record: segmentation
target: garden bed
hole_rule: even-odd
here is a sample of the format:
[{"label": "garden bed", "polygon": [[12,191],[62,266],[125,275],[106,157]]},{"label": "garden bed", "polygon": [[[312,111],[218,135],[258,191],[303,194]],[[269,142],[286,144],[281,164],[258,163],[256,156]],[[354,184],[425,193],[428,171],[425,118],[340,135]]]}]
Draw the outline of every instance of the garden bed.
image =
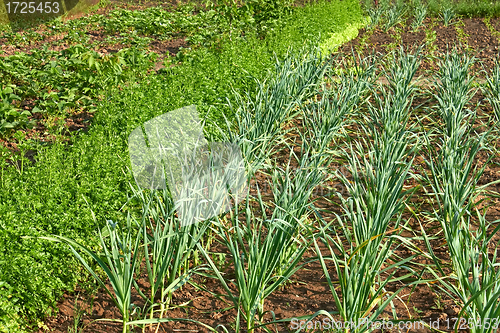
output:
[{"label": "garden bed", "polygon": [[[336,307],[318,259],[306,264],[282,287],[266,299],[264,306],[267,312],[264,321],[273,321],[273,313],[277,320],[310,315],[320,310],[335,311]],[[441,331],[453,331],[445,327],[453,324],[461,309],[457,301],[439,290],[434,281],[405,287],[394,302],[394,310],[399,320],[420,320],[431,325],[439,322]],[[83,313],[81,320],[86,330],[98,332],[121,332],[121,325],[90,322],[103,317],[119,319],[120,315],[108,295],[99,290],[96,295],[82,294],[66,294],[59,306],[61,313],[45,322],[49,329],[65,332],[73,323],[75,302],[79,302]],[[172,301],[173,308],[168,311],[168,318],[187,318],[200,321],[212,327],[223,324],[230,332],[237,313],[235,309],[222,311],[229,304],[192,285],[187,285],[175,292]],[[469,38],[466,46],[473,50],[483,50],[477,54],[477,66],[470,69],[476,80],[484,82],[484,74],[480,69],[492,70],[494,65],[493,55],[499,46],[498,39],[494,38],[491,31],[485,28],[483,19],[468,19],[465,24]],[[432,95],[435,91],[433,75],[439,67],[437,58],[431,56],[424,47],[423,59],[417,74],[426,78],[427,83],[418,87],[411,107],[412,123],[418,126],[417,119],[429,114],[431,109],[437,105]],[[377,29],[373,31],[362,30],[357,38],[343,46],[337,59],[347,59],[352,47],[365,52],[362,56],[367,56],[375,50],[380,58],[394,50],[394,31],[385,32]],[[439,222],[427,220],[419,215],[418,220],[412,212],[406,209],[402,218],[408,225],[408,229],[402,232],[401,236],[410,239],[421,237],[420,223],[430,236],[437,237],[431,243],[434,254],[445,262],[450,262],[446,241],[441,234]],[[340,202],[334,198],[336,193],[347,195],[342,184],[334,179],[317,188],[315,207],[325,210],[323,217],[327,221],[334,220],[335,214],[341,214]],[[470,126],[476,126],[478,133],[482,133],[493,118],[493,109],[479,90],[465,107],[472,108],[477,105],[478,119]],[[407,179],[405,186],[418,189],[407,204],[417,212],[431,212],[434,206],[428,200],[423,188],[430,185],[421,180]],[[478,181],[481,185],[500,180],[500,157],[495,150],[493,159],[489,160],[490,153],[479,154],[474,163],[481,167],[488,162],[483,177]],[[449,50],[447,46],[459,44],[454,28],[434,24],[437,39],[433,42],[437,47],[433,52],[434,56],[446,55]],[[177,322],[161,325],[160,331],[170,332],[179,331],[209,332],[200,325]],[[293,131],[286,137],[292,147],[299,148],[301,141],[297,131],[304,131],[302,119],[296,119],[282,127]],[[198,276],[193,278],[192,282],[215,294],[224,294],[224,290],[217,280]],[[422,40],[422,32],[402,31],[402,46],[407,50],[414,50]],[[211,251],[224,257],[220,264],[225,267],[226,279],[233,279],[230,254],[224,246],[215,244]],[[262,197],[271,202],[273,197],[272,186],[266,181],[269,177],[256,175]],[[361,128],[355,123],[347,128],[349,135],[336,145],[337,149],[362,136]],[[414,172],[421,175],[430,172],[423,160],[431,158],[421,150],[413,163]],[[500,216],[498,197],[492,196],[486,217],[488,221],[497,220]],[[271,157],[283,168],[289,161],[289,149]],[[410,262],[413,267],[432,265],[431,258],[417,257]],[[286,325],[281,324],[276,327],[270,324],[269,329],[281,332],[293,331],[290,324]],[[407,249],[397,249],[393,255],[407,258],[415,253]],[[401,282],[388,283],[387,290],[392,293],[405,285]],[[312,246],[303,257],[304,263],[315,258],[316,253]],[[436,126],[435,118],[424,118],[421,125],[431,128]],[[393,314],[388,307],[379,318],[393,319]],[[334,171],[342,168],[342,160],[329,166]],[[421,240],[415,240],[413,245],[425,250],[425,243]],[[135,293],[134,304],[141,306],[141,298]],[[492,139],[488,145],[498,147],[499,139]],[[431,332],[436,331],[422,326],[417,332]],[[497,244],[500,239],[500,235],[495,235],[491,243]],[[421,278],[433,280],[432,275],[426,272]],[[139,285],[149,288],[144,276]],[[366,106],[357,111],[362,114],[367,112]],[[497,192],[498,184],[488,189]],[[451,266],[447,266],[446,275],[452,272]],[[292,166],[297,167],[297,161],[292,161]],[[311,224],[318,223],[311,217]],[[370,103],[375,103],[373,96]]]}]

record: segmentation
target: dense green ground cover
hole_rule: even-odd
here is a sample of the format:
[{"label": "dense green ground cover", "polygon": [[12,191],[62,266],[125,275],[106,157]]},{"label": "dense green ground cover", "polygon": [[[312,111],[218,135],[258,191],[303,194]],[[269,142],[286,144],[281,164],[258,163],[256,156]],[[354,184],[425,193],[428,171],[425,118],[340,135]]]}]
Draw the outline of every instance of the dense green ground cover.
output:
[{"label": "dense green ground cover", "polygon": [[[126,212],[134,211],[134,204],[125,205],[131,192],[127,183],[133,179],[128,171],[127,138],[133,129],[148,119],[186,105],[195,104],[202,115],[208,115],[209,123],[222,123],[223,115],[231,117],[226,98],[233,99],[233,89],[243,94],[254,91],[256,78],[263,79],[272,70],[274,56],[282,57],[289,48],[298,48],[310,42],[317,43],[317,37],[340,32],[350,24],[364,21],[358,1],[344,0],[318,3],[299,9],[281,19],[273,31],[268,31],[264,39],[255,32],[249,31],[244,37],[226,36],[220,45],[196,48],[184,56],[181,65],[148,74],[147,69],[151,64],[143,57],[140,65],[134,68],[133,59],[127,64],[131,69],[118,83],[90,85],[96,91],[90,97],[96,110],[89,133],[74,135],[71,146],[57,142],[46,145],[25,142],[20,149],[37,148],[36,165],[16,167],[7,167],[4,156],[0,187],[0,272],[0,331],[11,332],[25,329],[28,322],[34,323],[49,311],[63,291],[74,288],[76,282],[86,276],[64,246],[30,238],[50,234],[66,235],[92,247],[97,245],[96,230],[108,220],[123,221]],[[65,70],[58,71],[59,63],[47,63],[42,70],[60,76]],[[30,67],[26,63],[38,58],[22,57],[14,68]],[[73,77],[67,82],[73,82],[79,93],[81,80]],[[2,90],[11,83],[3,71]],[[115,74],[111,65],[110,72],[104,74],[104,79]],[[15,63],[15,58],[10,58],[6,63]],[[5,108],[10,108],[12,103],[7,102]],[[61,57],[60,62],[69,60]]]}]

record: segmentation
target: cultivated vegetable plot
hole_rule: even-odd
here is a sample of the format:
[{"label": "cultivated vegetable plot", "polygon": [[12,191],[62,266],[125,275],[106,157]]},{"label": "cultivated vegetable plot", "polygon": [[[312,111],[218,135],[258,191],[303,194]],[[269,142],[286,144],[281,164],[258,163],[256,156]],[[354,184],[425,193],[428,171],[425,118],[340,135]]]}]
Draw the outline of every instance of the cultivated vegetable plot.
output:
[{"label": "cultivated vegetable plot", "polygon": [[[313,328],[328,331],[371,332],[391,324],[405,331],[413,327],[430,328],[429,318],[420,316],[411,299],[417,288],[427,288],[457,309],[455,318],[440,321],[444,332],[465,327],[471,332],[495,332],[500,324],[500,275],[497,251],[499,239],[497,222],[488,213],[488,205],[497,193],[491,190],[493,183],[481,183],[482,174],[497,153],[494,138],[499,128],[497,111],[480,118],[470,99],[479,91],[470,72],[474,58],[452,50],[439,60],[439,68],[430,87],[422,88],[415,83],[415,75],[422,60],[420,49],[413,53],[400,49],[386,58],[344,58],[342,65],[336,59],[325,62],[319,53],[305,49],[276,61],[276,69],[266,81],[257,83],[257,94],[236,97],[234,122],[228,121],[220,134],[225,140],[240,145],[246,165],[249,193],[228,212],[196,224],[181,226],[175,211],[176,206],[168,191],[158,192],[133,188],[144,210],[141,219],[129,217],[127,225],[117,225],[112,222],[100,233],[103,252],[92,250],[59,235],[50,239],[68,244],[81,262],[106,290],[121,312],[121,331],[161,331],[164,327],[231,332],[309,331]],[[324,291],[333,304],[324,308],[300,310],[292,317],[276,313],[285,304],[273,304],[296,280],[312,264],[322,272]],[[216,300],[219,307],[210,313],[231,314],[225,322],[210,320],[197,312],[194,299],[179,305],[175,297],[187,289],[193,297]],[[495,111],[500,103],[498,65],[481,87]],[[331,187],[328,195],[317,195],[319,189],[338,182],[344,190]],[[429,100],[425,109],[414,101],[423,95]],[[105,274],[95,272],[91,261],[96,261]],[[389,84],[378,84],[381,75]],[[131,302],[132,294],[137,295],[139,302]],[[194,310],[183,315],[181,308]],[[487,160],[477,159],[482,152]]]},{"label": "cultivated vegetable plot", "polygon": [[[85,307],[92,304],[87,293],[110,297],[97,291],[94,278],[80,264],[65,244],[38,239],[38,236],[62,235],[72,238],[93,251],[101,251],[98,229],[105,227],[108,219],[120,226],[127,223],[127,213],[141,221],[142,202],[136,200],[127,205],[127,198],[133,195],[129,182],[127,151],[130,131],[162,113],[188,105],[196,105],[203,119],[208,113],[207,133],[217,134],[216,125],[223,126],[225,117],[234,120],[228,101],[236,103],[233,89],[244,95],[255,92],[257,78],[262,80],[274,65],[274,57],[282,59],[291,45],[300,46],[313,35],[327,36],[342,30],[354,23],[358,26],[364,19],[358,0],[322,1],[306,6],[303,1],[248,0],[242,7],[239,1],[102,0],[81,17],[61,17],[19,30],[13,26],[0,23],[0,97],[2,106],[0,112],[0,270],[0,332],[30,332],[34,330],[77,331],[97,317],[122,317],[112,301],[96,301],[92,310]],[[152,268],[152,278],[137,283],[149,283],[164,274],[164,268]],[[84,256],[98,275],[104,273],[89,258]],[[157,242],[150,250],[152,257],[162,245]],[[173,294],[174,303],[178,301],[179,293],[188,289],[184,288]],[[137,295],[132,294],[131,301],[138,305]],[[72,312],[67,318],[65,308]]]}]

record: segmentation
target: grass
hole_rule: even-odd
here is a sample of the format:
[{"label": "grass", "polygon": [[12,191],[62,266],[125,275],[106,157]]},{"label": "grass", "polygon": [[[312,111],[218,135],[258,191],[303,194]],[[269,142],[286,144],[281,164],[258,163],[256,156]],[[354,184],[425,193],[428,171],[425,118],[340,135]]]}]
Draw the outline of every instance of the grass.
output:
[{"label": "grass", "polygon": [[[138,202],[123,206],[131,192],[127,184],[131,180],[127,168],[127,139],[130,132],[145,121],[165,112],[191,104],[197,105],[202,115],[208,117],[207,137],[217,135],[215,124],[225,125],[224,117],[233,117],[226,98],[232,99],[233,91],[253,91],[257,86],[254,78],[263,79],[272,67],[274,54],[282,59],[290,46],[300,47],[308,37],[340,31],[350,22],[362,20],[361,12],[356,1],[338,2],[324,2],[299,10],[291,16],[283,19],[282,28],[271,33],[263,40],[250,33],[243,38],[233,39],[213,48],[200,48],[184,55],[182,65],[164,69],[159,75],[146,75],[146,69],[141,69],[117,86],[109,85],[95,92],[102,98],[93,100],[96,110],[90,130],[85,134],[75,134],[70,137],[72,144],[68,145],[58,142],[47,144],[31,142],[37,151],[36,164],[20,171],[6,166],[2,172],[0,198],[0,213],[3,217],[0,226],[0,245],[5,249],[0,256],[0,331],[24,330],[43,316],[51,313],[50,308],[65,290],[71,289],[86,276],[75,260],[68,260],[69,250],[61,244],[25,238],[20,236],[38,237],[49,234],[64,235],[93,250],[98,250],[98,243],[95,232],[104,226],[104,221],[112,220],[121,225],[127,221],[126,214],[139,214]],[[333,25],[322,25],[325,19]],[[145,75],[139,80],[138,74]]]}]

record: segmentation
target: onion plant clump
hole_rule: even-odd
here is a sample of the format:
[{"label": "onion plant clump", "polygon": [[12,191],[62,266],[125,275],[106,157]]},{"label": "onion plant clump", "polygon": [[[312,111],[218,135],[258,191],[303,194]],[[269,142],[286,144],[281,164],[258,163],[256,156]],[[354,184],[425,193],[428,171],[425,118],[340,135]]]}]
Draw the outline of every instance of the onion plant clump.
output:
[{"label": "onion plant clump", "polygon": [[196,260],[192,262],[196,257],[196,245],[206,233],[208,221],[183,225],[180,219],[175,216],[175,204],[169,191],[165,189],[161,194],[157,191],[150,191],[149,193],[133,188],[136,197],[140,201],[143,212],[142,223],[138,225],[142,233],[142,248],[148,280],[150,287],[149,294],[143,293],[136,282],[134,285],[149,307],[149,318],[153,323],[155,312],[159,312],[158,318],[162,318],[167,311],[172,300],[173,292],[188,282],[193,274],[204,268]]},{"label": "onion plant clump", "polygon": [[375,70],[375,62],[369,58],[359,59],[360,63],[351,71],[345,73],[341,73],[339,78],[334,78],[328,73],[329,80],[333,85],[327,89],[324,85],[320,94],[320,100],[303,106],[302,113],[305,129],[304,140],[308,141],[318,153],[325,152],[334,139],[340,136],[345,122],[351,115],[354,109],[364,102],[362,98],[368,91],[373,79]]},{"label": "onion plant clump", "polygon": [[276,59],[275,72],[267,82],[257,82],[257,89],[254,98],[249,95],[245,97],[234,91],[237,98],[236,113],[236,126],[227,125],[232,129],[236,127],[234,133],[226,133],[226,141],[233,142],[238,144],[248,165],[247,169],[249,177],[262,167],[283,137],[281,126],[287,121],[294,117],[298,105],[310,96],[320,83],[329,63],[323,61],[318,47],[310,51],[303,51],[297,54],[289,52],[283,61]]},{"label": "onion plant clump", "polygon": [[473,82],[469,70],[476,59],[465,54],[459,54],[455,50],[446,54],[439,62],[439,71],[435,77],[437,91],[434,96],[438,103],[437,108],[439,115],[445,124],[445,130],[443,134],[448,138],[452,138],[456,141],[462,136],[466,126],[465,119],[473,115],[473,111],[465,109],[466,104],[469,102],[476,91],[472,86]]},{"label": "onion plant clump", "polygon": [[415,91],[415,87],[412,82],[420,65],[421,59],[422,45],[413,54],[409,53],[406,53],[402,47],[390,58],[391,64],[385,74],[389,82],[389,86],[393,94],[393,98],[396,102],[396,103],[406,107],[406,105],[411,104],[413,92]]},{"label": "onion plant clump", "polygon": [[[430,133],[426,137],[430,159],[426,162],[432,173],[426,177],[433,190],[433,196],[436,200],[438,208],[434,210],[434,216],[440,223],[449,249],[454,275],[446,276],[443,265],[431,248],[429,238],[422,229],[430,254],[437,270],[429,269],[436,279],[442,280],[443,290],[451,296],[459,299],[463,305],[460,315],[462,321],[458,321],[456,329],[465,322],[472,332],[493,332],[496,328],[492,321],[500,319],[500,303],[498,298],[500,291],[498,263],[496,263],[496,252],[491,254],[489,248],[493,235],[499,228],[494,228],[493,233],[489,233],[492,224],[487,222],[484,216],[475,208],[483,201],[477,199],[487,185],[479,186],[479,180],[488,162],[480,169],[474,162],[480,151],[484,149],[484,141],[489,132],[474,136],[472,127],[469,123],[475,116],[475,111],[464,112],[463,108],[471,96],[470,80],[467,71],[470,61],[467,57],[453,54],[446,56],[442,64],[439,103],[439,112],[446,125],[446,131],[441,141],[436,147],[430,141]],[[474,231],[472,220],[476,216],[479,221],[479,229]]]},{"label": "onion plant clump", "polygon": [[423,25],[423,22],[427,15],[428,9],[426,5],[421,3],[419,4],[418,4],[414,11],[414,15],[413,20],[411,24],[412,29],[415,31]]},{"label": "onion plant clump", "polygon": [[383,27],[384,32],[386,32],[393,27],[402,21],[403,18],[406,13],[406,8],[404,5],[397,3],[399,4],[394,5],[389,9],[388,9],[386,14],[384,18]]},{"label": "onion plant clump", "polygon": [[[403,182],[410,176],[408,172],[413,160],[411,156],[416,149],[417,137],[411,132],[411,128],[407,128],[411,105],[416,87],[411,83],[420,64],[420,49],[414,54],[406,54],[403,49],[400,49],[396,58],[386,73],[389,83],[389,91],[382,87],[382,98],[375,94],[378,107],[368,104],[371,117],[368,121],[368,129],[367,135],[374,142],[369,145],[366,141],[364,145],[369,147],[368,158],[362,145],[358,141],[356,147],[365,156],[360,159],[355,154],[352,146],[348,161],[354,184],[350,183],[346,175],[340,174],[340,178],[347,187],[352,198],[364,198],[366,193],[371,193],[367,198],[368,206],[374,205],[387,208],[379,210],[385,212],[387,218],[401,214],[403,205],[402,199],[407,193],[402,191]],[[389,220],[374,221],[367,224],[357,223],[363,232],[358,233],[358,244],[361,239],[368,240],[371,236],[384,234],[389,223]],[[375,216],[379,217],[377,213],[378,208],[370,212]],[[384,195],[395,190],[394,197]],[[392,206],[393,212],[386,209]],[[407,162],[407,168],[402,166]],[[375,193],[369,192],[376,189]]]},{"label": "onion plant clump", "polygon": [[[141,234],[134,229],[132,223],[132,219],[129,214],[127,221],[127,225],[123,227],[119,226],[109,219],[103,232],[99,231],[100,243],[102,249],[102,253],[98,253],[91,249],[73,240],[63,236],[55,235],[51,237],[41,237],[53,241],[66,243],[76,257],[90,274],[95,278],[98,283],[109,295],[119,310],[122,316],[123,332],[129,332],[132,317],[137,310],[131,302],[131,292],[134,280],[134,273],[138,264],[138,260],[140,249]],[[98,265],[105,273],[113,290],[109,289],[97,271],[89,264],[88,257],[95,261]]]},{"label": "onion plant clump", "polygon": [[[478,169],[474,165],[474,159],[483,147],[484,135],[478,138],[464,139],[459,142],[457,147],[455,142],[449,139],[438,145],[439,150],[428,142],[429,150],[429,155],[434,158],[426,160],[432,175],[429,180],[432,186],[439,209],[439,215],[446,224],[446,228],[460,229],[469,227],[468,220],[460,219],[455,218],[455,215],[462,216],[465,214],[470,216],[474,210],[475,200],[479,194],[477,184],[482,174],[484,168]],[[456,225],[449,225],[452,223],[459,223]]]},{"label": "onion plant clump", "polygon": [[[386,76],[389,82],[389,89],[381,88],[381,97],[377,93],[373,94],[376,102],[375,106],[369,104],[369,110],[371,119],[367,121],[370,125],[375,127],[381,132],[390,137],[405,130],[407,126],[410,114],[410,108],[416,88],[412,81],[420,64],[421,56],[421,48],[417,49],[416,54],[408,54],[401,48],[392,60],[392,64],[386,72]],[[378,131],[372,127],[372,133],[376,135]]]},{"label": "onion plant clump", "polygon": [[[403,189],[403,183],[408,178],[411,165],[409,158],[408,140],[409,134],[405,132],[398,137],[377,137],[374,144],[369,145],[370,150],[366,151],[359,142],[348,155],[348,168],[352,176],[352,181],[342,174],[338,175],[351,196],[347,199],[339,195],[345,213],[343,217],[338,216],[338,227],[322,227],[321,238],[330,253],[328,257],[321,252],[317,241],[315,244],[323,269],[342,321],[355,324],[350,328],[352,332],[371,331],[369,323],[377,321],[378,317],[396,296],[398,292],[390,294],[385,288],[388,283],[404,277],[395,278],[396,267],[403,268],[413,257],[398,261],[393,264],[387,264],[387,260],[393,256],[393,245],[401,230],[401,221],[406,193]],[[337,275],[338,284],[332,280],[326,261],[333,261]]]},{"label": "onion plant clump", "polygon": [[453,19],[455,18],[456,14],[454,10],[451,6],[447,6],[443,8],[440,14],[440,16],[443,20],[444,27],[450,25]]},{"label": "onion plant clump", "polygon": [[[293,223],[280,219],[266,219],[255,216],[250,204],[250,199],[248,196],[243,207],[244,218],[240,219],[241,211],[237,205],[231,212],[230,218],[224,219],[217,218],[211,227],[220,238],[222,243],[228,250],[231,257],[235,275],[234,280],[228,280],[211,259],[207,251],[198,245],[200,251],[208,262],[226,292],[226,296],[237,310],[237,314],[234,331],[239,332],[243,326],[242,320],[246,322],[246,328],[248,332],[252,332],[258,327],[264,325],[263,318],[265,314],[264,303],[266,298],[288,280],[298,269],[302,256],[310,244],[306,235],[294,231],[299,230],[305,231],[309,230],[303,225],[303,219],[295,219]],[[264,212],[266,207],[260,194],[257,199],[260,209]],[[291,250],[286,252],[286,260],[283,261],[285,249]],[[235,288],[231,288],[231,283]]]},{"label": "onion plant clump", "polygon": [[[273,292],[284,284],[298,269],[303,255],[312,241],[312,228],[306,223],[310,208],[310,199],[315,188],[323,182],[325,177],[324,167],[328,162],[328,155],[318,151],[306,140],[302,140],[300,157],[290,146],[290,161],[295,160],[298,164],[297,170],[293,170],[289,162],[284,170],[277,167],[271,167],[272,192],[275,200],[270,207],[265,204],[260,194],[259,187],[257,198],[253,199],[248,194],[243,205],[235,206],[228,218],[216,218],[211,228],[230,253],[235,273],[235,279],[229,283],[217,266],[213,263],[208,252],[199,245],[198,247],[226,291],[226,296],[237,310],[236,331],[245,325],[248,332],[253,332],[257,327],[266,325],[263,317],[266,312],[264,306],[265,299]],[[283,136],[280,126],[286,118],[278,111],[283,109],[282,103],[265,110],[263,105],[256,108],[255,118],[242,118],[249,121],[244,123],[238,134],[229,138],[237,141],[244,152],[252,154],[247,148],[254,142],[246,143],[256,132],[261,137],[274,130],[276,136]],[[301,78],[304,82],[300,89],[286,77],[282,78],[283,85],[289,85],[288,89],[272,95],[277,99],[291,100],[295,104],[287,104],[287,112],[293,112],[290,108],[317,90],[316,80],[320,80],[319,73],[324,74],[325,66],[315,62],[315,58],[307,58],[302,65],[293,65],[302,71]],[[256,200],[262,216],[256,216],[250,205],[250,200]],[[265,158],[269,159],[270,152],[265,150],[249,157]],[[269,207],[274,211],[270,217],[265,213]],[[252,169],[248,178],[249,181],[257,169]],[[272,106],[279,101],[272,101]],[[307,92],[311,87],[316,89]],[[231,283],[236,288],[230,288]]]},{"label": "onion plant clump", "polygon": [[[286,168],[282,169],[278,166],[274,167],[272,173],[272,190],[274,198],[273,203],[275,207],[271,219],[281,219],[293,224],[296,220],[304,217],[308,212],[311,197],[315,188],[325,180],[327,174],[325,169],[329,162],[331,156],[324,153],[317,153],[306,141],[302,141],[300,157],[290,148],[290,157]],[[295,170],[290,163],[294,159],[298,162],[298,166]],[[294,226],[289,230],[296,230]]]},{"label": "onion plant clump", "polygon": [[368,13],[370,18],[370,22],[369,27],[371,29],[375,28],[379,23],[381,20],[383,12],[383,9],[380,7],[373,7],[368,9]]},{"label": "onion plant clump", "polygon": [[[305,227],[312,230],[313,226],[307,223],[308,218],[312,211],[312,207],[313,203],[311,199],[316,188],[326,180],[328,174],[326,168],[331,159],[331,154],[316,151],[307,141],[303,140],[302,143],[300,156],[297,156],[291,148],[289,162],[284,170],[279,167],[275,167],[272,172],[272,191],[274,199],[273,203],[274,209],[271,217],[268,222],[273,223],[274,220],[283,220],[286,224],[282,228],[286,233],[290,239],[310,233],[310,230],[304,230]],[[290,261],[300,244],[293,241],[288,247],[282,249],[281,265],[286,267],[286,263]],[[294,170],[290,164],[292,160],[298,161],[298,167]],[[279,267],[277,273],[282,273]]]}]

